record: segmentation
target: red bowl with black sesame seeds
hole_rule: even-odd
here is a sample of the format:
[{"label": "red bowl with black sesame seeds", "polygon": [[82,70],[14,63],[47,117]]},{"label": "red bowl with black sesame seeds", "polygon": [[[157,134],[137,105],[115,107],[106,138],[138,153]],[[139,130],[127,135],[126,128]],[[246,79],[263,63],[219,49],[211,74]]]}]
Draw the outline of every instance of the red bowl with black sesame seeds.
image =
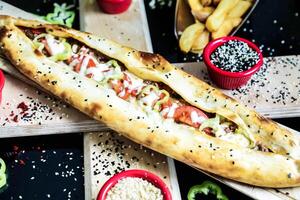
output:
[{"label": "red bowl with black sesame seeds", "polygon": [[163,200],[172,200],[172,197],[169,189],[165,183],[164,184],[163,180],[156,175],[148,171],[144,170],[135,169],[133,170],[127,170],[119,173],[113,176],[107,181],[105,183],[102,187],[98,194],[97,200],[106,200],[107,198],[108,192],[121,180],[127,178],[140,178],[152,184],[157,188],[160,189],[161,193],[163,197]]},{"label": "red bowl with black sesame seeds", "polygon": [[253,43],[243,38],[238,37],[234,36],[226,36],[214,40],[208,43],[204,50],[203,54],[203,58],[205,63],[207,67],[208,72],[211,78],[215,84],[224,89],[235,89],[241,86],[246,84],[253,74],[254,74],[260,69],[263,64],[263,57],[261,52],[257,46]]},{"label": "red bowl with black sesame seeds", "polygon": [[121,13],[127,10],[129,7],[132,1],[133,0],[98,0],[98,4],[103,11],[110,14],[116,14]]},{"label": "red bowl with black sesame seeds", "polygon": [[4,86],[5,80],[5,78],[3,73],[0,69],[0,103],[1,105],[2,95],[2,91]]}]

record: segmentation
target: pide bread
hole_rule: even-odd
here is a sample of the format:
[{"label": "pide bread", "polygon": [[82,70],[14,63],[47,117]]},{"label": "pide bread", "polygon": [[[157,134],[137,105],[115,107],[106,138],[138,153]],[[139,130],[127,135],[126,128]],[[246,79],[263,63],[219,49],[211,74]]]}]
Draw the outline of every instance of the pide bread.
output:
[{"label": "pide bread", "polygon": [[292,133],[233,99],[191,75],[175,67],[158,54],[142,52],[121,45],[107,39],[95,36],[91,34],[60,26],[47,24],[36,21],[17,19],[7,16],[0,16],[0,40],[1,50],[16,68],[26,76],[37,83],[50,92],[91,117],[104,123],[108,126],[131,140],[190,165],[227,178],[254,185],[268,187],[291,187],[300,185],[300,139],[298,135]]}]

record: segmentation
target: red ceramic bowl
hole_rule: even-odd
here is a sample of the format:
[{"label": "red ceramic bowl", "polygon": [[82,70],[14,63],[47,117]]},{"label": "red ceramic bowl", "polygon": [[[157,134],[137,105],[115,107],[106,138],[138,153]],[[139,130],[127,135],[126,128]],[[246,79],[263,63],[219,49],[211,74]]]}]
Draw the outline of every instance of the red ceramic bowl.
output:
[{"label": "red ceramic bowl", "polygon": [[98,195],[97,200],[106,200],[106,197],[108,192],[114,185],[118,183],[119,180],[128,177],[134,177],[141,178],[150,182],[155,186],[161,189],[162,193],[163,197],[164,195],[164,200],[172,200],[171,194],[166,184],[157,176],[152,173],[149,172],[144,170],[127,170],[125,171],[124,171],[115,175],[108,180],[103,186],[100,191]]},{"label": "red ceramic bowl", "polygon": [[[227,37],[222,37],[214,40],[208,43],[204,50],[203,54],[203,58],[208,70],[208,72],[211,78],[214,82],[215,84],[222,88],[227,89],[234,89],[246,84],[253,74],[257,72],[263,64],[263,57],[261,52],[257,46],[253,43],[243,38],[238,37],[234,36],[225,36]],[[241,72],[230,72],[222,70],[214,65],[211,61],[210,57],[213,52],[214,52],[216,48],[229,41],[231,40],[238,40],[247,43],[249,47],[256,51],[257,52],[259,56],[259,60],[257,64],[252,67],[248,70]]]},{"label": "red ceramic bowl", "polygon": [[3,73],[0,69],[0,103],[1,105],[2,95],[2,90],[4,86],[5,80],[5,78]]},{"label": "red ceramic bowl", "polygon": [[110,14],[116,14],[121,13],[127,10],[129,7],[132,1],[133,0],[98,0],[98,4],[103,11]]}]

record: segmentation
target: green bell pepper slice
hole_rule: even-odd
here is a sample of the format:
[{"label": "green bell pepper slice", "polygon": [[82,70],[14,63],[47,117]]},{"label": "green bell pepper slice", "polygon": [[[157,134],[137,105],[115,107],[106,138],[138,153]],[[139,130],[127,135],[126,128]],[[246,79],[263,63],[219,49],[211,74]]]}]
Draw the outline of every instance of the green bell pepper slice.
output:
[{"label": "green bell pepper slice", "polygon": [[190,188],[190,189],[187,196],[188,198],[188,200],[195,200],[196,196],[196,194],[202,194],[207,195],[210,193],[214,195],[215,195],[217,200],[228,200],[228,197],[224,194],[223,193],[220,187],[216,184],[212,182],[208,181],[204,181],[201,185],[196,185]]},{"label": "green bell pepper slice", "polygon": [[43,18],[47,21],[53,24],[57,24],[64,25],[71,28],[75,18],[75,12],[73,11],[67,11],[75,6],[71,5],[72,6],[66,6],[66,3],[59,5],[56,3],[54,3],[54,12],[48,14]]},{"label": "green bell pepper slice", "polygon": [[6,165],[3,159],[0,158],[0,188],[1,188],[6,185],[7,181],[5,171],[6,173]]}]

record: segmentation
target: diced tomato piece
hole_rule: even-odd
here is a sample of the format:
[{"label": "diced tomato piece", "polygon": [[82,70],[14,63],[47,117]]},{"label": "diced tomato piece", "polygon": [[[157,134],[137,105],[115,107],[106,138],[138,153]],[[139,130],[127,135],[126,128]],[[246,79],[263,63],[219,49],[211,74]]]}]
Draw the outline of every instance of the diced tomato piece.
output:
[{"label": "diced tomato piece", "polygon": [[193,123],[191,118],[191,114],[193,111],[197,113],[199,117],[200,116],[201,116],[207,119],[208,118],[205,113],[204,113],[200,110],[194,107],[190,106],[178,106],[180,107],[176,108],[174,115],[174,119],[176,122],[180,122],[191,126],[195,128],[199,128],[201,124],[199,122]]},{"label": "diced tomato piece", "polygon": [[88,68],[95,67],[96,65],[94,61],[92,60],[94,59],[89,59],[89,61],[87,67]]},{"label": "diced tomato piece", "polygon": [[110,82],[112,86],[112,87],[117,94],[119,94],[123,89],[123,85],[121,81],[119,80],[118,79],[117,83],[115,83],[112,81]]},{"label": "diced tomato piece", "polygon": [[172,103],[170,99],[168,101],[162,104],[162,109],[164,109],[172,106]]},{"label": "diced tomato piece", "polygon": [[135,97],[136,95],[137,97],[137,92],[139,91],[136,90],[132,90],[131,93],[131,95]]},{"label": "diced tomato piece", "polygon": [[132,84],[132,81],[130,77],[125,73],[124,74],[124,80],[125,80],[130,84]]},{"label": "diced tomato piece", "polygon": [[125,89],[125,94],[122,96],[120,96],[120,93],[118,94],[119,96],[120,97],[125,100],[127,100],[129,97],[131,93],[130,93],[128,89]]},{"label": "diced tomato piece", "polygon": [[[118,96],[125,100],[129,98],[130,94],[129,90],[126,87],[125,89],[121,80],[118,80],[117,83],[113,83],[112,81],[110,82],[112,86],[112,87],[117,94]],[[121,92],[122,94],[124,89],[125,90],[125,94],[121,96],[120,95]]]}]

